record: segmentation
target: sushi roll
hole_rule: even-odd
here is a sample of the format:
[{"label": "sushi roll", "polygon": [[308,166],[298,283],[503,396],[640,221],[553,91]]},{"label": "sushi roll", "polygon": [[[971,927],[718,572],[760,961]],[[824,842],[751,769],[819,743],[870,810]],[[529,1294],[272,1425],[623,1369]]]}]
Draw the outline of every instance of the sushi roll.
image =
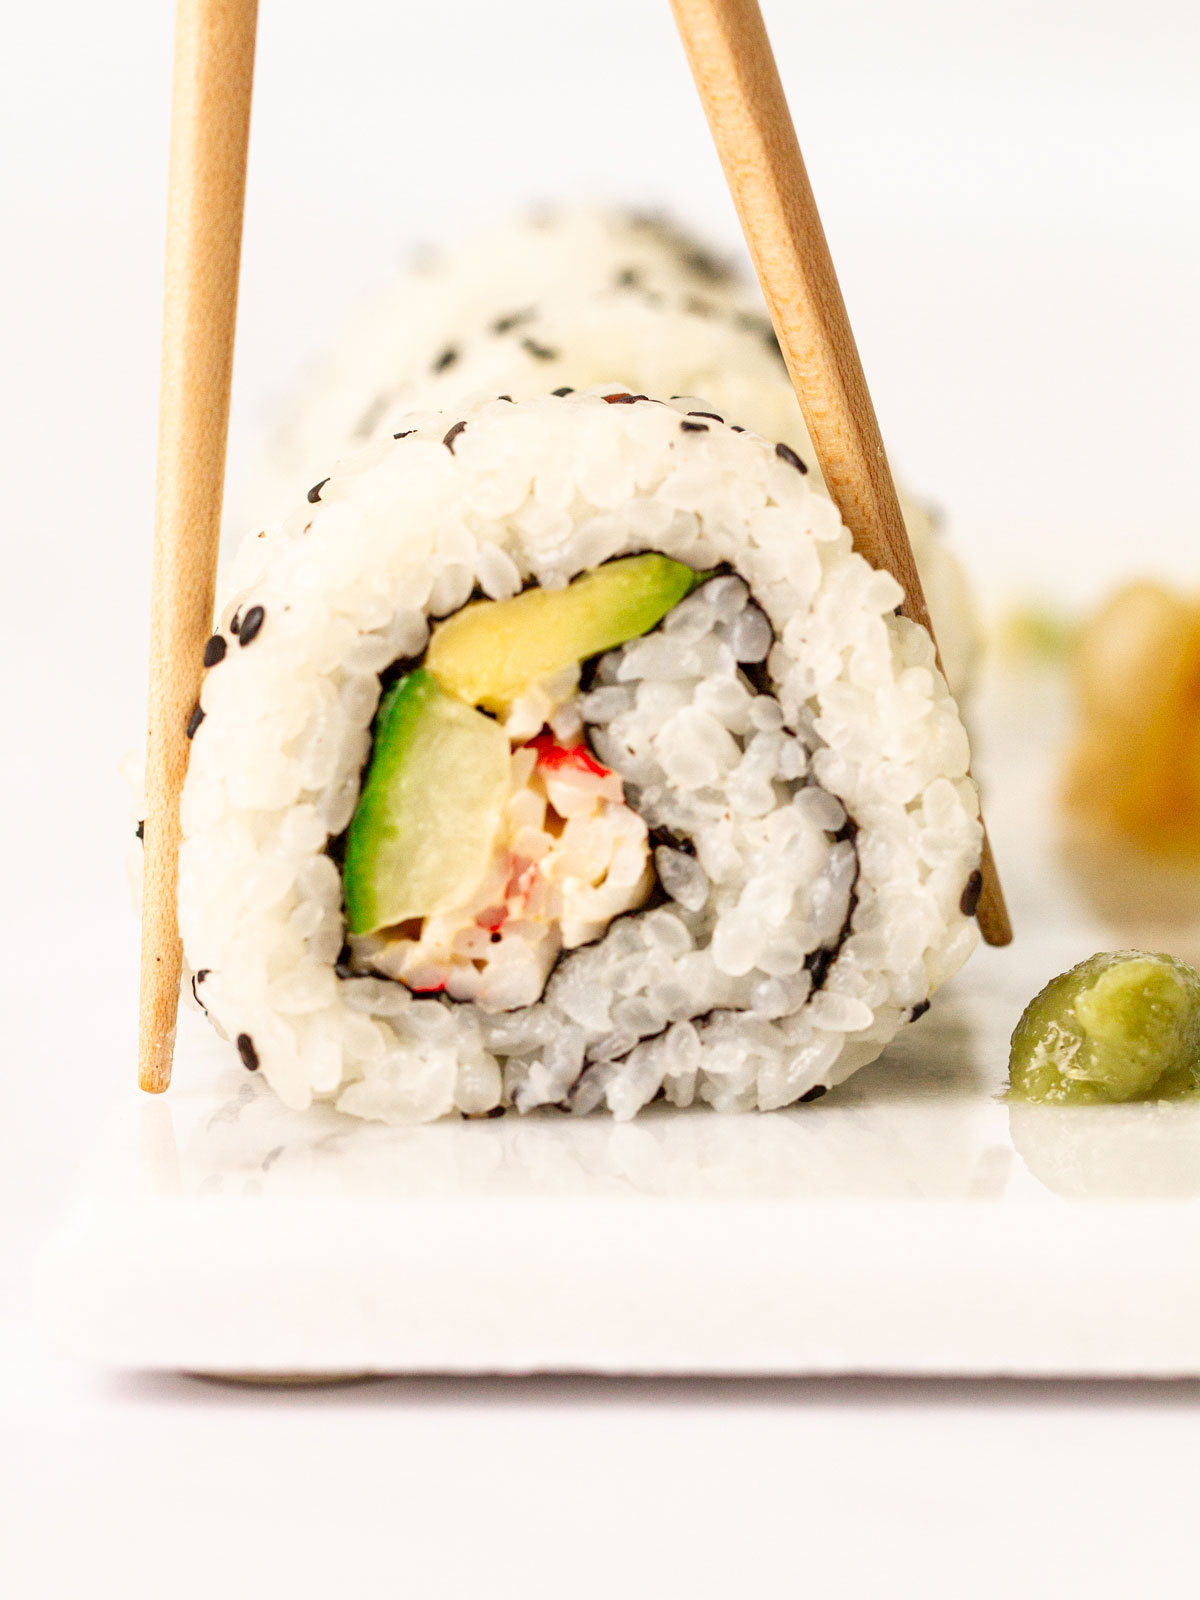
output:
[{"label": "sushi roll", "polygon": [[[445,248],[421,250],[409,264],[369,295],[329,350],[293,389],[241,507],[246,523],[271,523],[294,499],[298,489],[329,470],[329,446],[356,447],[378,431],[382,409],[397,391],[429,377],[452,377],[465,361],[464,340],[506,331],[536,341],[536,329],[520,326],[548,298],[569,294],[580,300],[614,289],[643,302],[660,294],[691,294],[753,318],[770,333],[759,294],[726,260],[661,214],[578,204],[538,209],[472,233]],[[619,376],[612,370],[577,380],[582,385]],[[455,384],[454,400],[476,385]],[[635,371],[629,375],[645,388],[649,380]],[[557,385],[544,380],[537,388],[547,391]]]},{"label": "sushi roll", "polygon": [[[276,436],[249,496],[247,520],[271,520],[337,460],[398,431],[407,412],[448,409],[467,399],[507,394],[518,400],[566,386],[619,385],[656,395],[702,396],[729,420],[791,446],[820,478],[812,446],[757,286],[695,240],[659,217],[577,208],[492,231],[418,271],[405,274],[363,313],[332,356],[301,391],[291,417]],[[901,504],[949,680],[958,698],[967,698],[977,673],[982,628],[961,565],[939,534],[931,510],[901,489]]]},{"label": "sushi roll", "polygon": [[549,1105],[628,1118],[654,1099],[765,1110],[817,1096],[874,1057],[975,947],[981,832],[966,735],[925,630],[897,614],[900,587],[857,555],[835,509],[792,449],[726,423],[716,409],[608,389],[421,414],[311,491],[297,516],[238,550],[197,710],[181,819],[180,920],[196,996],[250,1070],[260,1071],[289,1106],[327,1098],[354,1115],[401,1122]]}]

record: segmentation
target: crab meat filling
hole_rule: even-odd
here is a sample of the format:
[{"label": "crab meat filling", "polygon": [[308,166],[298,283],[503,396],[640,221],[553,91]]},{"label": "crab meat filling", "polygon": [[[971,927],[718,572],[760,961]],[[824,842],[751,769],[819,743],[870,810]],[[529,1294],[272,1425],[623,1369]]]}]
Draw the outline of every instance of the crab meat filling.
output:
[{"label": "crab meat filling", "polygon": [[582,743],[562,743],[546,729],[512,752],[510,786],[485,874],[460,906],[350,940],[356,965],[400,981],[417,993],[443,993],[493,1012],[516,1009],[537,1002],[559,954],[597,939],[614,918],[643,904],[654,882],[647,825],[624,801],[621,777],[600,764]]}]

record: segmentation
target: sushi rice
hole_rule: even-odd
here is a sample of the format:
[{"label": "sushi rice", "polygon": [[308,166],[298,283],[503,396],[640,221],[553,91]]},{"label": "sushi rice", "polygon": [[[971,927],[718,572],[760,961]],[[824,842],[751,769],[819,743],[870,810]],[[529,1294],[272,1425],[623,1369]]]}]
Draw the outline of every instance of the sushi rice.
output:
[{"label": "sushi rice", "polygon": [[[973,950],[981,832],[966,735],[924,630],[898,615],[899,585],[855,554],[835,509],[792,450],[722,421],[717,406],[639,397],[603,390],[479,403],[466,410],[417,413],[317,486],[280,530],[244,541],[234,562],[198,710],[182,812],[180,919],[196,999],[290,1107],[323,1098],[356,1115],[400,1123],[548,1104],[628,1118],[657,1097],[731,1110],[775,1107],[819,1094],[874,1057]],[[520,697],[498,720],[511,744],[508,839],[525,826],[530,859],[551,863],[497,907],[492,888],[447,914],[445,926],[349,936],[339,855],[359,805],[384,683],[421,669],[432,628],[480,596],[500,602],[537,585],[551,592],[636,552],[655,552],[694,570],[697,586],[652,629]],[[577,852],[555,877],[553,848]]]}]

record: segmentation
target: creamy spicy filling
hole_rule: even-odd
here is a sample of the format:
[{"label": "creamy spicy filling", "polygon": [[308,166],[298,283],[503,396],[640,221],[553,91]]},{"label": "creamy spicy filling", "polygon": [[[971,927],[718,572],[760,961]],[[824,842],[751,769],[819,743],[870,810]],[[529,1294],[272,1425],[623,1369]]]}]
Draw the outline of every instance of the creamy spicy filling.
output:
[{"label": "creamy spicy filling", "polygon": [[528,1007],[539,998],[559,954],[599,938],[614,918],[643,904],[655,883],[647,825],[626,802],[621,778],[585,746],[578,688],[581,664],[647,633],[708,576],[654,552],[609,562],[560,589],[530,588],[508,599],[476,601],[435,626],[422,664],[403,674],[382,699],[360,799],[344,839],[343,882],[351,970],[381,973],[417,991],[473,1001],[487,1012]]},{"label": "creamy spicy filling", "polygon": [[486,869],[468,897],[456,906],[349,940],[354,964],[402,982],[419,994],[444,993],[455,1000],[469,1000],[492,1012],[535,1004],[560,953],[597,940],[614,918],[643,904],[654,885],[647,825],[625,802],[621,777],[597,762],[582,742],[560,743],[548,727],[535,738],[512,749],[510,788],[500,815]]}]

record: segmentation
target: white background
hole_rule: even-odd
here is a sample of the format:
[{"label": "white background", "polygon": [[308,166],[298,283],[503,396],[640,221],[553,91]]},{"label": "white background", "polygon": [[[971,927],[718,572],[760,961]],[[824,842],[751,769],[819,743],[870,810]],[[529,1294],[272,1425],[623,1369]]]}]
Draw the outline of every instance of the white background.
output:
[{"label": "white background", "polygon": [[[110,1379],[67,1366],[42,1349],[27,1319],[29,1269],[104,1106],[132,1070],[135,934],[122,898],[124,811],[116,760],[138,738],[143,687],[171,26],[168,0],[62,1],[8,19],[3,104],[3,608],[0,682],[5,1116],[0,1152],[0,1587],[6,1595],[393,1594],[947,1594],[1191,1594],[1197,1402],[1193,1387],[817,1384],[394,1383],[323,1393],[247,1394],[182,1380]],[[985,597],[1092,596],[1124,571],[1151,566],[1195,583],[1200,247],[1197,11],[1189,0],[854,0],[836,7],[771,0],[764,7],[888,442],[908,481],[939,498]],[[584,193],[661,205],[733,246],[737,230],[663,0],[445,0],[440,4],[263,0],[232,443],[235,474],[300,365],[349,300],[419,239],[460,232],[529,198]]]}]

